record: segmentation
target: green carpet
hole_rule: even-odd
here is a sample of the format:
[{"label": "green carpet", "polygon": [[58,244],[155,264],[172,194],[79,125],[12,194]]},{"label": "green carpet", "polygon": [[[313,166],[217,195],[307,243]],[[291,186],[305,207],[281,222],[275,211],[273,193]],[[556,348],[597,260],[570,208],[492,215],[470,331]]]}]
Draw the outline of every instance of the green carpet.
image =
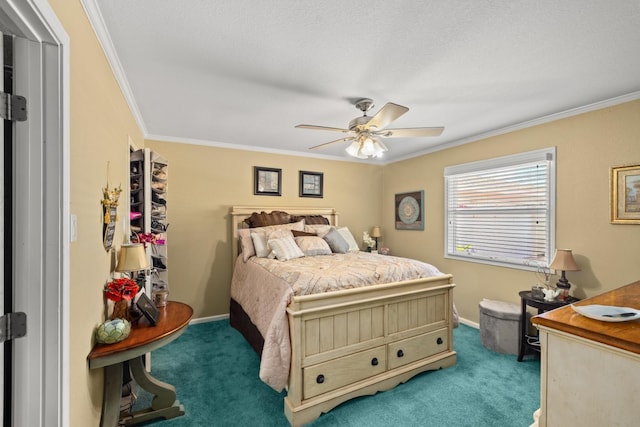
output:
[{"label": "green carpet", "polygon": [[[539,406],[540,391],[539,360],[528,360],[518,363],[515,355],[501,355],[482,347],[478,329],[462,325],[454,330],[454,348],[458,354],[457,364],[450,368],[421,374],[389,391],[351,400],[323,415],[308,426],[314,427],[331,426],[472,426],[510,427],[529,426],[533,421],[532,414]],[[230,327],[227,320],[190,325],[181,337],[168,345],[152,353],[152,376],[176,387],[178,399],[185,407],[185,415],[171,420],[151,421],[143,425],[162,427],[203,426],[289,426],[282,409],[285,392],[277,393],[258,379],[259,358],[236,330]],[[147,406],[150,398],[146,392],[140,391],[136,408]]]}]

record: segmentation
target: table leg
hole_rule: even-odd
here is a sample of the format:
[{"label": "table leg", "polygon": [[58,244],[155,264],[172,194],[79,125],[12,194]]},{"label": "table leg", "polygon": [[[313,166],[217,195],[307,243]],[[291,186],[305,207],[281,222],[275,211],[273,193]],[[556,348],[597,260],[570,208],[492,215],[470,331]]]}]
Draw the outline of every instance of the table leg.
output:
[{"label": "table leg", "polygon": [[519,352],[517,360],[520,362],[522,361],[525,353],[526,340],[527,322],[526,301],[521,297],[521,316],[520,323],[519,346]]},{"label": "table leg", "polygon": [[131,425],[157,418],[163,418],[168,419],[184,415],[184,408],[176,398],[176,393],[175,388],[171,385],[160,381],[152,377],[146,370],[143,363],[144,354],[129,361],[132,375],[141,388],[149,392],[154,395],[152,402],[150,407],[133,413],[124,419],[124,425]]},{"label": "table leg", "polygon": [[121,396],[122,392],[123,370],[123,362],[104,367],[104,392],[100,427],[112,427],[117,425],[119,420]]}]

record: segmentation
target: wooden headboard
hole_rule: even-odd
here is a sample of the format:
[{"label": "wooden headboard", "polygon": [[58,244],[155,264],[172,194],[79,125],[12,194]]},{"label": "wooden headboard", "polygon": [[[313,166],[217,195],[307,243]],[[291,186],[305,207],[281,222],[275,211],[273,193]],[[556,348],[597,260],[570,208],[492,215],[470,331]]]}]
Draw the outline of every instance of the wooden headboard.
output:
[{"label": "wooden headboard", "polygon": [[232,251],[232,261],[235,263],[236,258],[240,251],[238,240],[238,229],[249,227],[245,224],[244,220],[249,217],[255,212],[262,212],[283,211],[293,216],[314,215],[321,215],[329,220],[329,225],[338,226],[338,214],[334,208],[314,207],[301,207],[279,206],[232,206],[230,211],[231,221]]}]

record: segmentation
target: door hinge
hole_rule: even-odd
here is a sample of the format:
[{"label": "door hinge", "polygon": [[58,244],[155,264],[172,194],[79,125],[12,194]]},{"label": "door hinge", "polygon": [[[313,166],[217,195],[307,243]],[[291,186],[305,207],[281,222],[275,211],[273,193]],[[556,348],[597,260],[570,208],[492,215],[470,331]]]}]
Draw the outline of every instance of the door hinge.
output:
[{"label": "door hinge", "polygon": [[17,312],[13,313],[7,313],[0,317],[0,343],[10,340],[23,337],[26,335],[27,329],[27,315],[23,312]]},{"label": "door hinge", "polygon": [[27,121],[27,102],[25,97],[5,93],[0,90],[0,118],[11,121]]}]

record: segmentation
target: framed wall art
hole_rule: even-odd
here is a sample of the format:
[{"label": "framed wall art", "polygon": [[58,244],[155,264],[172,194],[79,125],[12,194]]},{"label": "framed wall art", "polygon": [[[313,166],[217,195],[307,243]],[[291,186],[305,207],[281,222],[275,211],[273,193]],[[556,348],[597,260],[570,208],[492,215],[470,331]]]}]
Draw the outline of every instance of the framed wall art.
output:
[{"label": "framed wall art", "polygon": [[611,223],[616,224],[640,224],[640,164],[612,167],[610,171],[611,191],[610,199],[611,213]]},{"label": "framed wall art", "polygon": [[323,173],[319,172],[299,171],[299,197],[306,197],[323,198]]},{"label": "framed wall art", "polygon": [[395,228],[401,230],[424,230],[424,191],[415,191],[413,192],[395,194]]},{"label": "framed wall art", "polygon": [[282,169],[261,167],[256,166],[254,169],[254,195],[281,196],[281,189]]}]

